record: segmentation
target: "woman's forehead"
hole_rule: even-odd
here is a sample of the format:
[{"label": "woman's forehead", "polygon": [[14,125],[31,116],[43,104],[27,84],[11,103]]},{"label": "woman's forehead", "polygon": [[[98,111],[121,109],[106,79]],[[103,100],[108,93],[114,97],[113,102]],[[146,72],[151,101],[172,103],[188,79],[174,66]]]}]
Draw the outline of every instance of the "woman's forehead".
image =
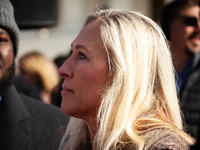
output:
[{"label": "woman's forehead", "polygon": [[92,23],[91,23],[87,25],[81,30],[79,34],[72,43],[72,46],[81,45],[87,48],[88,49],[95,47],[98,48],[103,46],[103,44],[100,31],[99,27],[96,22]]}]

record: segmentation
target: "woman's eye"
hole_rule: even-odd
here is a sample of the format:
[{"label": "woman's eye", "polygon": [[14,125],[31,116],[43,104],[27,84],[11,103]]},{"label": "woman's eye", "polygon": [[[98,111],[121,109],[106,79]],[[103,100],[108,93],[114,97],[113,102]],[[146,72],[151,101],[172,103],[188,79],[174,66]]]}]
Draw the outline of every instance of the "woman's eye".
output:
[{"label": "woman's eye", "polygon": [[85,59],[86,58],[84,54],[83,53],[79,53],[79,57],[80,55],[79,59]]}]

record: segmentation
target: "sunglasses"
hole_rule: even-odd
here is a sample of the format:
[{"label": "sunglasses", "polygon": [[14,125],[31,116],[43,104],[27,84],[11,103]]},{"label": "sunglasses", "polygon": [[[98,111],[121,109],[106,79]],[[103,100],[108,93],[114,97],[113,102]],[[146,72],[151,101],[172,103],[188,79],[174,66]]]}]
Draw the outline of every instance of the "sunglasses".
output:
[{"label": "sunglasses", "polygon": [[179,15],[176,17],[181,18],[183,18],[184,19],[183,24],[186,26],[197,26],[198,24],[198,19],[196,17],[192,17]]}]

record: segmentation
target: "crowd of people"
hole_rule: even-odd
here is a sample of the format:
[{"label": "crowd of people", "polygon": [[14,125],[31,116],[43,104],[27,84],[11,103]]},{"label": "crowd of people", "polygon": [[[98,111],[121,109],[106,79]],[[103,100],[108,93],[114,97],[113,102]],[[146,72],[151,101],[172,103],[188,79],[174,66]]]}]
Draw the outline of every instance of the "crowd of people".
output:
[{"label": "crowd of people", "polygon": [[15,66],[15,59],[19,50],[19,30],[14,17],[14,9],[10,0],[0,0],[0,122],[0,149],[9,150],[98,150],[200,150],[200,144],[199,138],[200,132],[200,4],[199,0],[175,0],[166,4],[163,8],[159,24],[139,12],[116,9],[99,9],[87,17],[80,32],[72,42],[71,53],[61,56],[51,60],[36,50],[26,54],[19,59],[19,66]]}]

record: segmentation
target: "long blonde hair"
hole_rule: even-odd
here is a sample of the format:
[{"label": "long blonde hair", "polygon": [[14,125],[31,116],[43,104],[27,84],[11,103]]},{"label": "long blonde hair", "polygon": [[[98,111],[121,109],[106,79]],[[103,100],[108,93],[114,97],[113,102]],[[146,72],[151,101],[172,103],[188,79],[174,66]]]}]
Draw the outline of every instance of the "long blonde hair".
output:
[{"label": "long blonde hair", "polygon": [[50,94],[53,90],[58,84],[60,79],[58,72],[58,69],[54,62],[50,60],[40,53],[38,52],[33,51],[21,57],[19,61],[20,65],[21,68],[27,73],[32,75],[37,79],[37,83],[34,83],[41,89],[39,90],[43,90],[46,92]]},{"label": "long blonde hair", "polygon": [[[97,22],[99,26],[103,42],[108,56],[109,74],[109,79],[108,87],[102,97],[101,104],[98,111],[97,120],[98,130],[94,138],[93,145],[93,149],[98,150],[116,149],[120,144],[124,144],[129,142],[134,143],[139,150],[143,149],[145,142],[144,133],[150,130],[160,128],[167,128],[176,132],[185,139],[188,143],[192,144],[193,140],[186,133],[182,131],[183,127],[179,105],[176,90],[174,78],[174,70],[168,45],[164,36],[160,28],[155,22],[139,13],[131,11],[125,11],[114,9],[108,10],[99,10],[94,14],[87,17],[83,27],[92,22]],[[72,117],[68,126],[66,133],[61,142],[60,149],[72,150],[76,149],[82,143],[86,142],[88,131],[85,121],[83,120]]]}]

